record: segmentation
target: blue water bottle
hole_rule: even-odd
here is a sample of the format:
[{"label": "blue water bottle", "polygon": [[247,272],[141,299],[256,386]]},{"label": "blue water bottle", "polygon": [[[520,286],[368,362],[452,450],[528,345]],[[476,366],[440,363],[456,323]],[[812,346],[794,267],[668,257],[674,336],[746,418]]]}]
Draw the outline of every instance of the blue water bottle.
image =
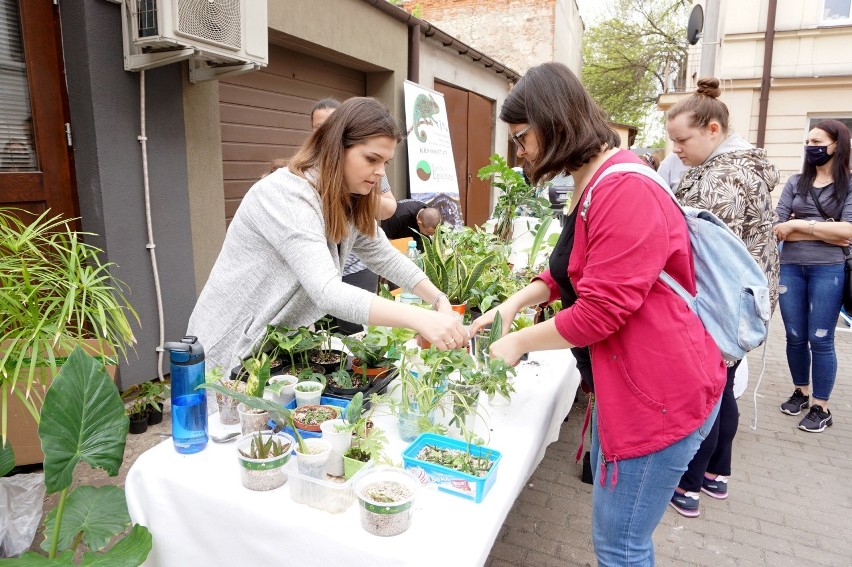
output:
[{"label": "blue water bottle", "polygon": [[207,407],[205,390],[195,389],[205,382],[205,368],[203,347],[195,336],[185,336],[178,342],[168,342],[164,344],[164,349],[170,352],[172,419],[172,435],[175,448],[179,453],[190,454],[203,450],[208,443],[207,422]]}]

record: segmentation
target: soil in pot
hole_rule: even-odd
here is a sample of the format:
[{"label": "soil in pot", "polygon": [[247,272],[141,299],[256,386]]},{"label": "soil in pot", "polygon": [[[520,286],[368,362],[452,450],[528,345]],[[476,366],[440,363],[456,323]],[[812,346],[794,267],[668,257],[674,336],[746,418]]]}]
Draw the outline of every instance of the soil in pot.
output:
[{"label": "soil in pot", "polygon": [[370,471],[361,478],[356,487],[356,494],[359,500],[361,525],[368,533],[379,536],[393,536],[405,532],[410,526],[411,522],[413,502],[416,494],[416,481],[403,471],[394,472],[390,471]]},{"label": "soil in pot", "polygon": [[341,361],[344,361],[344,369],[346,364],[347,354],[340,350],[323,350],[314,352],[310,356],[311,363],[319,365],[323,368],[325,374],[329,374],[337,370],[341,367]]},{"label": "soil in pot", "polygon": [[305,405],[299,407],[293,411],[293,417],[296,427],[301,430],[317,432],[321,431],[320,427],[323,422],[337,418],[339,414],[339,408],[327,405]]},{"label": "soil in pot", "polygon": [[362,374],[355,374],[354,372],[350,375],[352,384],[351,387],[347,387],[336,382],[334,375],[329,375],[328,378],[326,389],[331,393],[343,396],[354,396],[358,391],[365,392],[372,386],[369,378],[365,378]]}]

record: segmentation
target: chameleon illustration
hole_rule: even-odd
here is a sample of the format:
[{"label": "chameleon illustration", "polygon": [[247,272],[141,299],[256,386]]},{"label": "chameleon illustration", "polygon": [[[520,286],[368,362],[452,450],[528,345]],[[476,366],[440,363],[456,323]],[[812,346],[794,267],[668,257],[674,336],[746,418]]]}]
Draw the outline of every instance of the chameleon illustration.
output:
[{"label": "chameleon illustration", "polygon": [[415,135],[420,142],[426,142],[427,138],[425,130],[419,130],[420,126],[425,124],[434,125],[435,123],[433,119],[439,112],[439,106],[431,95],[424,94],[420,94],[415,98],[413,112],[413,119]]}]

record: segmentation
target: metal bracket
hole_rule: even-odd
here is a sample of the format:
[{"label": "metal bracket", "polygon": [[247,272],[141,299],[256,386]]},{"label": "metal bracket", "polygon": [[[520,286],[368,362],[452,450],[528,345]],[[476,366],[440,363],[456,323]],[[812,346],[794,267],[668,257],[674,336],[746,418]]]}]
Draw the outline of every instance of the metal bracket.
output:
[{"label": "metal bracket", "polygon": [[189,64],[190,75],[189,79],[192,84],[210,80],[217,80],[222,78],[256,70],[262,68],[261,64],[251,63],[243,63],[224,65],[211,65],[206,61],[202,59],[190,59]]},{"label": "metal bracket", "polygon": [[138,71],[145,70],[181,61],[188,59],[200,53],[198,49],[191,48],[178,49],[180,50],[161,52],[137,54],[129,54],[125,56],[125,70],[130,71]]}]

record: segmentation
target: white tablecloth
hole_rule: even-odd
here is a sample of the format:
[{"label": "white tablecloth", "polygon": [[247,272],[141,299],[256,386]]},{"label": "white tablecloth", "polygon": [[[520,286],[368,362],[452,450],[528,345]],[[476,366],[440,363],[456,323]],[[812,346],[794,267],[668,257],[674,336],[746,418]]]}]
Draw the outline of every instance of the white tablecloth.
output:
[{"label": "white tablecloth", "polygon": [[[204,451],[190,456],[175,452],[170,438],[140,456],[130,470],[126,482],[127,500],[132,520],[148,527],[153,536],[153,548],[144,566],[189,566],[280,565],[370,567],[398,565],[483,565],[503,523],[524,484],[541,461],[548,445],[558,439],[560,425],[571,408],[580,379],[569,350],[532,353],[529,362],[522,363],[515,381],[516,391],[508,408],[493,409],[482,398],[480,406],[485,419],[481,419],[476,431],[486,439],[486,445],[503,453],[494,485],[480,504],[424,487],[417,498],[411,528],[401,535],[385,538],[371,535],[361,528],[357,502],[341,514],[332,514],[291,501],[288,483],[272,492],[255,492],[242,488],[234,444],[209,444]],[[401,463],[401,453],[406,446],[397,435],[395,418],[377,410],[373,421],[385,430],[390,440],[388,453]],[[215,414],[210,421],[211,434],[227,429],[219,424]]]}]

